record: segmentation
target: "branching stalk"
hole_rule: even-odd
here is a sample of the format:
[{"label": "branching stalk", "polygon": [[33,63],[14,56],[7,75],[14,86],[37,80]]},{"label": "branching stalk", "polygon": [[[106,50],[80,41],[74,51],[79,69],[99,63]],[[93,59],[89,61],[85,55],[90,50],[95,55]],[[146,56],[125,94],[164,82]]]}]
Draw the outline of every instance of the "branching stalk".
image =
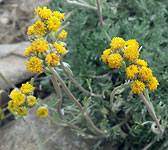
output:
[{"label": "branching stalk", "polygon": [[91,96],[96,97],[101,97],[103,96],[99,94],[95,94],[86,90],[75,80],[71,77],[71,76],[66,70],[62,61],[63,60],[60,60],[61,68],[62,68],[64,73],[69,79],[70,80],[83,92]]},{"label": "branching stalk", "polygon": [[[72,94],[69,90],[67,86],[66,86],[64,82],[58,74],[53,68],[49,68],[53,74],[56,80],[58,80],[62,86],[64,90],[69,97],[78,107],[81,113],[83,112],[83,107],[82,106],[78,101]],[[107,132],[99,129],[99,128],[96,127],[90,118],[86,113],[84,113],[84,117],[92,128],[96,131],[101,134],[107,134]]]},{"label": "branching stalk", "polygon": [[60,87],[57,81],[56,79],[55,81],[55,79],[52,75],[51,80],[52,82],[57,95],[57,97],[59,100],[58,104],[57,105],[57,111],[60,118],[63,119],[61,111],[62,100],[62,96]]},{"label": "branching stalk", "polygon": [[67,3],[72,4],[83,7],[88,8],[93,10],[97,10],[97,8],[93,6],[87,4],[76,2],[78,1],[73,1],[67,0]]},{"label": "branching stalk", "polygon": [[159,120],[158,120],[156,115],[154,111],[151,107],[149,103],[146,99],[144,95],[142,94],[144,93],[140,93],[139,95],[141,99],[142,99],[148,110],[150,114],[155,122],[158,129],[161,135],[162,133],[163,135],[163,131],[159,122]]},{"label": "branching stalk", "polygon": [[97,9],[100,23],[101,28],[102,27],[104,27],[103,19],[100,7],[100,0],[96,0],[97,5]]}]

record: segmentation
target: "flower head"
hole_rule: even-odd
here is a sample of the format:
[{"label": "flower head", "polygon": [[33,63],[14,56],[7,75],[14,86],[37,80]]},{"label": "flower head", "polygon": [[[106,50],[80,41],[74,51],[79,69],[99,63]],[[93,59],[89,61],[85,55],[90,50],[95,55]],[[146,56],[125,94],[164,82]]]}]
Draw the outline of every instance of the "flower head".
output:
[{"label": "flower head", "polygon": [[58,56],[54,53],[50,53],[52,54],[47,54],[46,58],[48,66],[51,66],[49,65],[54,66],[55,66],[59,63],[60,59],[59,56]]},{"label": "flower head", "polygon": [[36,97],[32,96],[30,96],[27,98],[27,102],[28,106],[34,106],[32,105],[36,104]]},{"label": "flower head", "polygon": [[51,10],[46,7],[40,8],[39,6],[37,9],[36,8],[34,13],[40,15],[38,16],[42,19],[47,19],[51,17],[52,15],[52,14]]},{"label": "flower head", "polygon": [[138,73],[138,67],[135,65],[130,65],[130,66],[126,68],[126,71],[127,77],[131,79],[135,77],[134,76]]},{"label": "flower head", "polygon": [[8,102],[8,109],[11,111],[16,111],[17,105],[15,101],[12,100]]},{"label": "flower head", "polygon": [[47,23],[47,28],[50,30],[55,32],[59,30],[60,26],[61,22],[60,24],[60,19],[56,18],[58,17],[53,16],[49,18],[46,23]]},{"label": "flower head", "polygon": [[25,51],[24,53],[25,57],[29,57],[32,52],[34,51],[32,46],[29,46]]},{"label": "flower head", "polygon": [[131,84],[132,90],[133,93],[136,94],[140,94],[145,88],[145,84],[142,82],[138,80],[135,81],[135,82]]},{"label": "flower head", "polygon": [[29,94],[36,88],[34,87],[28,82],[25,83],[27,84],[22,84],[21,88],[21,92],[25,94]]},{"label": "flower head", "polygon": [[139,48],[139,46],[138,42],[134,39],[129,39],[131,40],[126,41],[126,46],[131,46],[137,49]]},{"label": "flower head", "polygon": [[121,67],[123,58],[122,58],[120,54],[111,54],[108,58],[108,62],[110,67],[113,68],[120,68]]},{"label": "flower head", "polygon": [[111,49],[107,49],[103,51],[103,53],[102,57],[101,57],[103,62],[106,64],[107,64],[109,55],[111,53]]},{"label": "flower head", "polygon": [[37,116],[41,117],[39,118],[46,117],[48,114],[48,109],[44,107],[40,107],[37,111]]},{"label": "flower head", "polygon": [[64,48],[64,44],[63,43],[59,44],[55,42],[53,45],[54,48],[56,48],[57,52],[62,55],[66,54],[66,49]]},{"label": "flower head", "polygon": [[[46,34],[46,28],[44,23],[40,20],[39,20],[35,22],[33,26],[33,34],[40,36],[42,36]],[[29,28],[28,27],[28,29],[29,29]]]},{"label": "flower head", "polygon": [[16,111],[18,114],[18,115],[22,116],[27,115],[27,109],[24,107],[18,107],[16,110]]},{"label": "flower head", "polygon": [[129,46],[125,48],[124,52],[124,56],[130,60],[131,61],[133,61],[139,57],[139,50],[134,46]]},{"label": "flower head", "polygon": [[67,32],[64,30],[62,30],[59,35],[58,38],[62,40],[66,39],[67,35]]},{"label": "flower head", "polygon": [[156,89],[157,89],[157,87],[159,84],[156,78],[157,77],[152,77],[149,81],[149,86],[148,84],[150,91],[152,91]]},{"label": "flower head", "polygon": [[9,94],[11,95],[9,95],[12,100],[14,101],[17,106],[22,105],[25,101],[25,95],[21,93],[21,92],[16,89],[15,89]]},{"label": "flower head", "polygon": [[33,73],[42,73],[42,60],[41,60],[37,57],[35,56],[30,59],[30,60],[26,62],[26,66],[29,71]]},{"label": "flower head", "polygon": [[147,67],[147,65],[148,65],[146,61],[139,59],[137,59],[135,63],[135,64],[139,66],[143,66]]},{"label": "flower head", "polygon": [[139,73],[143,80],[150,80],[152,77],[152,70],[151,69],[144,66],[142,66],[139,71]]},{"label": "flower head", "polygon": [[66,19],[65,18],[65,14],[63,13],[58,12],[60,11],[54,11],[53,13],[53,17],[54,16],[59,19],[62,20]]},{"label": "flower head", "polygon": [[38,53],[40,54],[46,52],[49,48],[48,43],[45,39],[44,41],[41,37],[41,39],[36,39],[33,41],[31,46],[32,46],[33,51],[35,54]]},{"label": "flower head", "polygon": [[119,37],[114,37],[116,38],[113,38],[110,44],[112,50],[115,51],[118,49],[124,48],[125,47],[125,43],[124,39]]}]

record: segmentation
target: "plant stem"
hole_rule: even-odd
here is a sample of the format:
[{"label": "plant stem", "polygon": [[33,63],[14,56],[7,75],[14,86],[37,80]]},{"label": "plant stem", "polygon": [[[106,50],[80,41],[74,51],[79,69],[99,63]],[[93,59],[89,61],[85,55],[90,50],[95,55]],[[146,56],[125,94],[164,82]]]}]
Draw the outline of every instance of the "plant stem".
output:
[{"label": "plant stem", "polygon": [[96,0],[97,6],[97,10],[99,18],[101,28],[102,27],[104,27],[103,19],[100,7],[100,0]]},{"label": "plant stem", "polygon": [[70,80],[83,92],[91,96],[96,97],[101,97],[103,96],[99,94],[95,94],[86,90],[75,80],[71,77],[71,76],[66,70],[62,61],[63,60],[60,60],[61,68],[62,68],[64,73],[69,79]]},{"label": "plant stem", "polygon": [[163,135],[163,131],[160,125],[156,115],[154,111],[151,107],[149,103],[146,99],[144,95],[142,94],[144,93],[140,93],[139,95],[141,99],[142,99],[148,110],[150,114],[155,122],[158,129],[161,135],[162,133]]},{"label": "plant stem", "polygon": [[99,133],[103,134],[107,134],[107,132],[99,129],[99,128],[96,127],[90,118],[86,113],[83,113],[83,112],[83,107],[82,106],[78,101],[72,94],[69,90],[67,86],[66,86],[64,82],[58,74],[53,68],[49,68],[53,74],[57,81],[58,80],[59,81],[63,88],[66,93],[69,97],[78,107],[80,111],[80,112],[84,114],[82,115],[84,116],[84,117],[93,129]]},{"label": "plant stem", "polygon": [[72,4],[79,6],[88,8],[93,10],[97,10],[97,8],[93,6],[91,6],[87,4],[80,3],[76,1],[71,1],[67,0],[67,3]]},{"label": "plant stem", "polygon": [[57,105],[57,111],[60,118],[63,119],[61,111],[62,100],[62,96],[60,87],[57,81],[57,79],[56,81],[53,75],[51,78],[51,80],[52,82],[57,95],[57,97],[59,100],[58,104]]}]

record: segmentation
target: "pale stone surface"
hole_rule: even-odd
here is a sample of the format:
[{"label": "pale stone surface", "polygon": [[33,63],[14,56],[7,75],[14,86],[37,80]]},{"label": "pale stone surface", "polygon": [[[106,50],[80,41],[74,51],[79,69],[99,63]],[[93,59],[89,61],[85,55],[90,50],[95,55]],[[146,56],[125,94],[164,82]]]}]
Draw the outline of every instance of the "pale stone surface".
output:
[{"label": "pale stone surface", "polygon": [[92,141],[88,143],[89,142],[76,136],[74,132],[73,132],[68,128],[64,129],[60,132],[54,136],[50,136],[57,132],[60,128],[55,125],[45,118],[41,118],[39,119],[36,115],[36,108],[33,108],[24,119],[28,122],[27,123],[22,120],[15,120],[0,128],[0,150],[39,150],[37,139],[32,128],[31,129],[30,124],[34,124],[37,130],[42,142],[46,141],[47,140],[44,145],[44,149],[42,150],[90,150],[93,143]]},{"label": "pale stone surface", "polygon": [[[14,84],[16,84],[20,83],[29,78],[33,75],[32,73],[28,72],[27,68],[26,70],[26,64],[25,66],[26,59],[22,57],[13,55],[9,55],[8,57],[4,57],[0,59],[0,71],[7,80]],[[9,88],[8,84],[6,84],[0,77],[0,89],[5,89]]]}]

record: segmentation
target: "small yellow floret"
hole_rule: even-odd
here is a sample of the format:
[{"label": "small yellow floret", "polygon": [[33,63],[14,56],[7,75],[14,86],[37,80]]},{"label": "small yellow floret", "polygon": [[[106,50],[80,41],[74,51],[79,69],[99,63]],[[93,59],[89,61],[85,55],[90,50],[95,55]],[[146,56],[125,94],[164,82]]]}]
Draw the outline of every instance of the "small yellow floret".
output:
[{"label": "small yellow floret", "polygon": [[59,19],[56,17],[52,16],[52,17],[48,19],[46,23],[47,23],[47,28],[50,30],[55,32],[59,30],[60,26],[61,22],[60,24],[60,19]]},{"label": "small yellow floret", "polygon": [[131,84],[132,90],[133,93],[136,94],[140,94],[145,88],[145,84],[142,82],[138,80],[135,81],[135,82]]},{"label": "small yellow floret", "polygon": [[135,49],[139,49],[139,45],[137,41],[135,39],[131,39],[127,41],[126,42],[126,46],[131,46],[137,48]]},{"label": "small yellow floret", "polygon": [[33,57],[28,61],[26,62],[26,66],[29,71],[33,73],[42,73],[42,60],[41,60],[35,56]]},{"label": "small yellow floret", "polygon": [[67,32],[64,30],[62,30],[59,35],[58,38],[62,40],[66,39],[67,35]]},{"label": "small yellow floret", "polygon": [[135,65],[130,65],[130,66],[126,68],[126,71],[127,77],[131,79],[135,77],[134,76],[138,73],[138,67]]},{"label": "small yellow floret", "polygon": [[11,111],[16,111],[17,105],[15,101],[12,100],[8,102],[8,109]]},{"label": "small yellow floret", "polygon": [[102,57],[101,57],[103,62],[106,64],[107,64],[109,55],[111,53],[111,49],[107,49],[103,51],[103,53]]},{"label": "small yellow floret", "polygon": [[47,19],[51,17],[52,15],[52,14],[51,10],[46,7],[40,8],[39,6],[37,9],[36,8],[34,13],[40,15],[38,16],[42,19]]},{"label": "small yellow floret", "polygon": [[16,110],[16,111],[18,114],[18,115],[22,116],[27,115],[27,109],[24,107],[18,107]]},{"label": "small yellow floret", "polygon": [[137,59],[135,64],[139,66],[143,66],[147,67],[147,65],[148,65],[146,61],[139,59]]},{"label": "small yellow floret", "polygon": [[34,33],[34,26],[29,26],[27,30],[27,34],[29,35],[33,35]]},{"label": "small yellow floret", "polygon": [[112,50],[115,51],[118,49],[123,48],[125,47],[125,43],[124,39],[119,37],[114,37],[116,38],[113,38],[110,44]]},{"label": "small yellow floret", "polygon": [[53,11],[53,16],[57,17],[58,19],[63,20],[65,19],[65,14],[63,13],[58,12],[60,11],[55,11],[54,13]]},{"label": "small yellow floret", "polygon": [[55,47],[58,53],[62,55],[66,54],[66,49],[64,48],[64,44],[63,43],[59,44],[55,42],[53,45],[53,47]]},{"label": "small yellow floret", "polygon": [[37,116],[40,117],[46,117],[48,114],[48,109],[44,107],[40,107],[37,111]]},{"label": "small yellow floret", "polygon": [[42,36],[46,34],[46,28],[44,23],[40,20],[39,20],[35,22],[33,26],[34,30],[34,32],[33,32],[35,35]]},{"label": "small yellow floret", "polygon": [[21,88],[21,92],[25,94],[28,94],[32,92],[35,88],[36,87],[34,87],[28,82],[25,83],[27,84],[22,84]]},{"label": "small yellow floret", "polygon": [[16,89],[15,89],[9,94],[11,95],[9,95],[11,99],[15,102],[17,106],[22,105],[25,101],[25,95],[21,93],[21,92]]},{"label": "small yellow floret", "polygon": [[139,50],[135,47],[129,46],[125,48],[124,52],[124,56],[127,58],[131,61],[133,61],[139,57]]},{"label": "small yellow floret", "polygon": [[152,91],[156,89],[157,89],[157,87],[159,84],[156,78],[157,77],[152,77],[149,81],[149,86],[148,84],[150,91]]},{"label": "small yellow floret", "polygon": [[121,67],[123,58],[122,58],[120,54],[111,54],[108,58],[108,62],[110,67],[113,68],[120,68]]},{"label": "small yellow floret", "polygon": [[25,57],[29,57],[32,52],[34,51],[32,46],[29,46],[25,51],[24,53]]},{"label": "small yellow floret", "polygon": [[27,102],[28,106],[32,106],[36,104],[36,97],[32,96],[30,96],[27,98]]},{"label": "small yellow floret", "polygon": [[49,49],[48,42],[49,41],[43,40],[42,38],[40,39],[36,39],[33,41],[31,46],[32,46],[33,51],[35,54],[38,53],[40,54],[45,52]]},{"label": "small yellow floret", "polygon": [[152,77],[152,70],[151,69],[144,66],[142,66],[139,71],[139,73],[143,80],[150,80]]},{"label": "small yellow floret", "polygon": [[49,65],[54,66],[55,66],[59,63],[60,59],[59,56],[58,56],[54,53],[50,53],[52,54],[47,54],[46,58],[48,66],[51,66]]}]

